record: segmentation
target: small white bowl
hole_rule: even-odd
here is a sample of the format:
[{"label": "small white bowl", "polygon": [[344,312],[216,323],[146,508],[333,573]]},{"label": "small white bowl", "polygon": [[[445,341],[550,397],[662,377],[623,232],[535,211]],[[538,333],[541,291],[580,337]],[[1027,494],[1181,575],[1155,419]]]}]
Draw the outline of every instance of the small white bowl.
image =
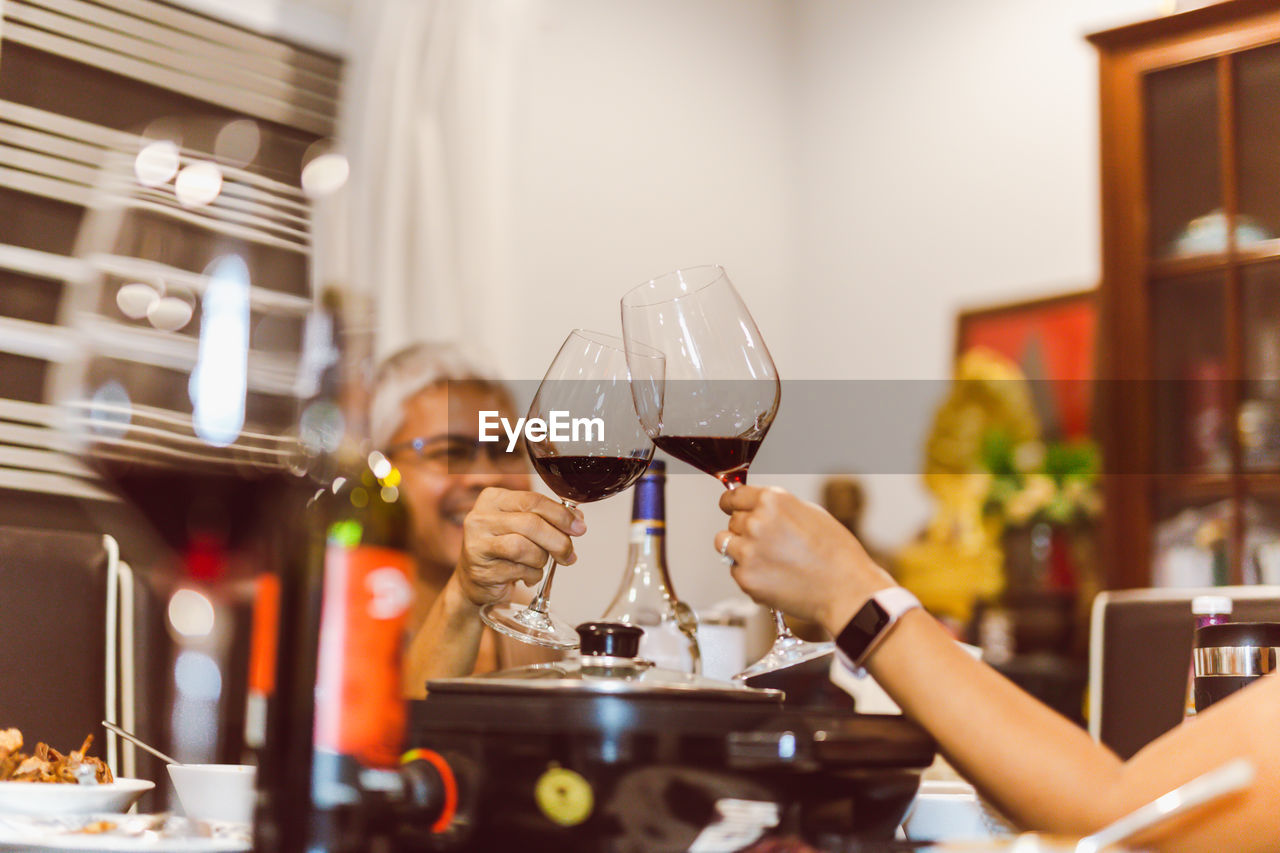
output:
[{"label": "small white bowl", "polygon": [[187,816],[195,819],[247,823],[252,821],[255,799],[256,768],[248,765],[193,764],[170,764],[167,769],[183,809]]},{"label": "small white bowl", "polygon": [[155,787],[149,780],[117,778],[111,783],[91,785],[0,781],[0,813],[44,815],[74,815],[104,812],[125,812],[145,793]]}]

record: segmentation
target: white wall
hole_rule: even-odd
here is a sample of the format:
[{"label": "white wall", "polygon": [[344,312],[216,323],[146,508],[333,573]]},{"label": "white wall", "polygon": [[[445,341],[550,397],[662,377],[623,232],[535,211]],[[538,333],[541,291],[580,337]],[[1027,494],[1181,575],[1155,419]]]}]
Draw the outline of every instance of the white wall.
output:
[{"label": "white wall", "polygon": [[[801,165],[798,251],[803,287],[820,310],[798,311],[788,353],[796,374],[817,378],[934,379],[949,376],[956,312],[962,308],[1093,286],[1099,274],[1096,54],[1082,35],[1121,22],[1154,16],[1159,5],[1151,0],[970,0],[948,3],[931,0],[803,0],[799,5],[799,120],[797,160]],[[872,477],[867,530],[883,543],[898,544],[916,532],[930,514],[930,503],[916,475]],[[932,410],[924,407],[901,427],[916,432],[922,448]]]},{"label": "white wall", "polygon": [[[512,198],[508,217],[511,277],[509,299],[490,310],[507,334],[494,337],[506,376],[538,379],[569,329],[580,326],[620,334],[618,300],[628,288],[677,267],[703,263],[724,263],[770,338],[786,339],[789,311],[784,287],[795,282],[796,172],[788,114],[791,95],[793,17],[786,4],[756,0],[536,0],[525,7],[530,29],[516,75]],[[678,592],[697,607],[737,592],[709,542],[724,518],[714,506],[722,487],[703,474],[674,475],[668,487],[669,550]],[[579,542],[580,561],[557,576],[555,606],[573,621],[600,615],[615,590],[624,564],[630,493],[585,508],[590,532]]]},{"label": "white wall", "polygon": [[[510,341],[500,361],[511,375],[537,377],[570,326],[617,329],[616,299],[628,285],[684,264],[724,263],[758,318],[784,378],[936,380],[949,374],[955,311],[963,307],[1090,286],[1099,275],[1096,59],[1083,34],[1157,13],[1157,0],[969,0],[965,2],[849,0],[535,0],[521,78],[511,218],[513,282],[503,315]],[[713,506],[720,488],[709,477],[675,476],[669,486],[671,551],[677,588],[698,607],[737,591],[708,545],[722,518]],[[611,595],[622,565],[627,496],[586,508],[591,531],[579,546],[582,558],[557,585],[557,604],[570,619],[597,615]],[[916,474],[872,476],[867,533],[881,544],[901,544],[928,518],[929,504]],[[769,478],[812,497],[819,477]],[[900,427],[924,437],[931,412],[924,408]]]},{"label": "white wall", "polygon": [[[538,378],[570,327],[617,330],[617,300],[626,287],[684,264],[723,263],[751,305],[785,378],[936,380],[949,374],[955,312],[962,307],[1090,286],[1098,275],[1098,188],[1095,56],[1082,36],[1091,30],[1156,14],[1157,0],[651,0],[512,0],[529,25],[515,62],[513,135],[503,268],[509,271],[502,298],[489,305],[498,364],[509,378]],[[703,475],[681,475],[669,486],[670,547],[678,591],[697,607],[737,592],[709,544],[723,517],[714,509],[720,486]],[[586,508],[590,531],[579,547],[582,559],[556,583],[556,607],[572,620],[598,615],[611,596],[622,568],[629,497],[620,497]],[[900,545],[926,520],[930,508],[915,473],[872,477],[868,531],[879,545]],[[932,412],[923,406],[899,425],[921,443]],[[812,497],[818,477],[769,478]]]},{"label": "white wall", "polygon": [[352,8],[360,0],[173,0],[176,4],[215,18],[271,36],[279,37],[329,54],[341,56],[348,52],[347,27]]}]

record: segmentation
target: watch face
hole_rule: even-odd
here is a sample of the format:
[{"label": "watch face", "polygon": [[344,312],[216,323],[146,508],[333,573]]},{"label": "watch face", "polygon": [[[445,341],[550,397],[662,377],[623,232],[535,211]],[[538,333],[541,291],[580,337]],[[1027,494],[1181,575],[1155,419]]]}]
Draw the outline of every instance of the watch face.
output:
[{"label": "watch face", "polygon": [[851,660],[857,661],[880,633],[892,620],[890,614],[873,598],[868,600],[850,621],[837,639],[837,645]]}]

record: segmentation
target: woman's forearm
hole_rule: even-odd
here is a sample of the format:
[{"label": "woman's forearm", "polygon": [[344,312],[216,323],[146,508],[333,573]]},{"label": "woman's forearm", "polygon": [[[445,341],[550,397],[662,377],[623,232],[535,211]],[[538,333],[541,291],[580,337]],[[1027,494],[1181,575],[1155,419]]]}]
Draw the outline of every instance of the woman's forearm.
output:
[{"label": "woman's forearm", "polygon": [[1271,677],[1219,703],[1187,724],[1166,733],[1125,763],[1078,728],[963,651],[929,615],[919,610],[908,612],[867,662],[868,669],[905,712],[928,729],[952,764],[1006,815],[1025,828],[1076,836],[1085,835],[1234,758],[1247,757],[1255,766],[1258,780],[1245,792],[1214,802],[1139,839],[1141,847],[1166,851],[1273,851],[1280,834],[1280,812],[1273,806],[1280,794],[1280,744],[1266,734],[1280,724],[1280,677]]},{"label": "woman's forearm", "polygon": [[[1280,726],[1280,676],[1270,676],[1222,701],[1155,741],[1124,764],[1080,730],[959,648],[937,622],[921,609],[907,612],[865,663],[887,693],[936,739],[942,751],[973,784],[1023,827],[1072,835],[1088,833],[1234,758],[1248,758],[1258,773],[1251,787],[1152,831],[1137,843],[1164,851],[1274,851],[1280,831],[1280,739],[1270,735]],[[781,490],[744,486],[721,494],[720,508],[730,515],[728,529],[716,534],[714,547],[734,560],[732,577],[753,599],[798,616],[817,619],[836,636],[871,596],[894,582],[830,514]]]},{"label": "woman's forearm", "polygon": [[423,624],[411,640],[405,662],[404,693],[411,698],[423,698],[426,694],[426,682],[430,679],[470,675],[475,668],[483,632],[483,625],[478,614],[479,608],[466,597],[455,579],[451,578],[433,604]]},{"label": "woman's forearm", "polygon": [[870,673],[907,714],[931,732],[950,763],[1004,813],[1023,827],[1082,835],[1102,825],[1111,816],[1114,797],[1109,794],[1121,780],[1122,763],[1113,753],[1091,740],[1086,732],[1034,699],[985,664],[971,658],[927,613],[918,610],[907,612],[867,663]]}]

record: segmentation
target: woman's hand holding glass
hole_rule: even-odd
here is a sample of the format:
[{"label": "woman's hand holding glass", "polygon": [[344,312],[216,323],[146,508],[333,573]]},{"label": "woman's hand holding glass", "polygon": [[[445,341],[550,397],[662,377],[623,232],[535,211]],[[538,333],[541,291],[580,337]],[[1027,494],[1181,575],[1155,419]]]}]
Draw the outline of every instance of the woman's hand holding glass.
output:
[{"label": "woman's hand holding glass", "polygon": [[716,534],[715,545],[733,559],[732,577],[746,593],[758,602],[795,616],[816,621],[834,635],[838,634],[867,599],[877,591],[896,585],[891,577],[873,561],[853,535],[823,508],[802,500],[782,489],[742,486],[721,495],[720,508],[730,516],[728,528]]},{"label": "woman's hand holding glass", "polygon": [[[659,448],[720,480],[727,490],[739,488],[746,484],[748,470],[777,413],[782,393],[777,369],[750,312],[720,266],[680,269],[632,289],[621,300],[622,327],[631,354],[640,343],[664,353],[666,380],[657,395],[640,386],[635,393],[636,410],[647,433]],[[765,656],[734,676],[743,681],[831,653],[833,644],[804,642],[790,631],[780,612],[774,610],[775,641]]]}]

